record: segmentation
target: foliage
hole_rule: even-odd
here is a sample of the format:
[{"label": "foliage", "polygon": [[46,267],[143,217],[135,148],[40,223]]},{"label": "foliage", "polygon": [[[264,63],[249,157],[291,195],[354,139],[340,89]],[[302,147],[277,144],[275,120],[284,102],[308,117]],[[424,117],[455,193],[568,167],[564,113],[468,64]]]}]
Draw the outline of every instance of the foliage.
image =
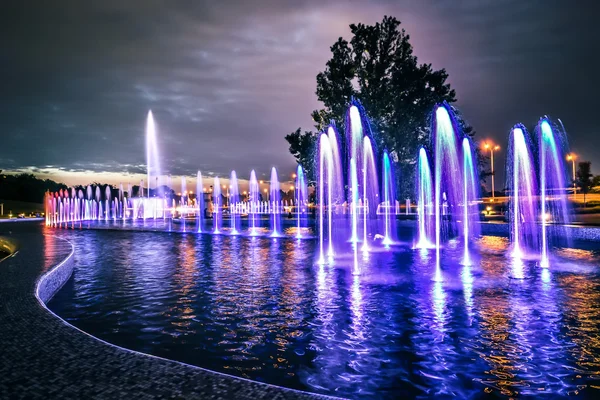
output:
[{"label": "foliage", "polygon": [[315,165],[316,143],[318,135],[317,133],[310,131],[305,131],[303,134],[299,128],[285,137],[290,145],[289,149],[290,153],[294,156],[303,169],[305,174],[305,178],[310,185],[314,184],[316,180],[315,171]]},{"label": "foliage", "polygon": [[592,186],[591,162],[587,161],[578,163],[577,176],[577,183],[579,186],[581,191],[584,195],[584,208],[586,204],[586,196],[589,192]]},{"label": "foliage", "polygon": [[[43,203],[44,195],[46,191],[55,192],[62,190],[70,189],[67,185],[48,179],[43,180],[38,178],[34,175],[25,173],[12,175],[10,174],[2,174],[0,171],[0,199],[36,203]],[[118,196],[118,189],[116,186],[103,183],[95,182],[90,184],[93,188],[94,196],[96,192],[96,187],[100,187],[101,199],[105,199],[106,188],[110,187],[112,197]],[[80,190],[85,194],[88,186],[76,185],[72,187],[78,192]],[[167,189],[172,192],[171,189]]]},{"label": "foliage", "polygon": [[[326,64],[325,70],[317,75],[317,98],[325,105],[323,109],[313,111],[312,116],[317,131],[322,131],[333,119],[341,133],[345,130],[345,115],[352,98],[358,98],[369,114],[374,137],[380,150],[386,149],[390,152],[402,184],[401,190],[403,197],[412,197],[413,191],[415,166],[419,147],[427,144],[430,137],[430,117],[435,105],[445,101],[449,103],[455,102],[455,92],[446,81],[449,76],[444,69],[434,70],[430,64],[419,64],[409,41],[410,37],[400,26],[400,21],[393,17],[385,16],[382,21],[372,25],[350,24],[352,38],[349,42],[340,37],[331,47],[332,57]],[[307,170],[314,171],[315,160],[313,156],[317,134],[310,132],[301,133],[299,129],[286,137],[290,145],[290,150],[300,164]],[[460,116],[459,121],[466,135],[472,136],[476,132]],[[485,157],[478,157],[480,164],[485,162]]]},{"label": "foliage", "polygon": [[[456,121],[464,136],[470,138],[471,144],[475,150],[475,165],[477,169],[480,182],[483,183],[488,176],[493,176],[490,167],[490,156],[487,152],[483,152],[481,146],[478,146],[475,140],[476,131],[465,119],[462,113],[456,107],[451,107],[455,115]],[[485,187],[481,188],[485,190]],[[483,194],[484,190],[481,191]]]},{"label": "foliage", "polygon": [[11,175],[8,174],[4,175],[0,174],[0,199],[13,200],[36,203],[42,203],[45,191],[57,191],[68,188],[65,184],[55,182],[49,179],[44,180],[37,178],[32,174],[22,173],[23,174]]}]

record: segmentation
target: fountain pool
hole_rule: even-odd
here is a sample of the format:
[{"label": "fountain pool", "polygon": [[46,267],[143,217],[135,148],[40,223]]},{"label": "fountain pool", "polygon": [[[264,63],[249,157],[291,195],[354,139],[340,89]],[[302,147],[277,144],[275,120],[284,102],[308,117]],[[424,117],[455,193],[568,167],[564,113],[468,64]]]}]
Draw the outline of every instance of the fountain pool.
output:
[{"label": "fountain pool", "polygon": [[[599,242],[574,243],[571,235],[580,228],[570,227],[564,159],[568,146],[564,130],[545,116],[531,134],[519,123],[508,133],[506,224],[481,224],[476,144],[462,133],[452,106],[441,104],[433,110],[430,146],[420,148],[415,162],[417,207],[412,221],[401,219],[394,167],[400,161],[396,153],[380,148],[361,103],[351,102],[342,133],[332,124],[316,138],[314,171],[317,176],[312,189],[300,165],[290,181],[283,181],[280,171],[270,167],[270,179],[260,180],[255,170],[249,171],[247,185],[235,170],[221,177],[197,172],[194,199],[183,177],[181,194],[164,193],[153,115],[149,114],[146,128],[148,173],[138,190],[90,187],[45,194],[47,229],[76,243],[74,276],[48,305],[59,315],[90,334],[124,347],[263,382],[329,395],[360,398],[441,397],[476,398],[485,393],[507,396],[548,394],[553,397],[584,393],[593,397],[600,374],[600,246]],[[502,230],[505,237],[485,235]]]},{"label": "fountain pool", "polygon": [[[132,226],[115,231],[91,230],[62,230],[53,232],[75,243],[76,268],[73,276],[49,304],[53,311],[79,328],[109,342],[124,347],[247,378],[293,388],[339,396],[379,398],[450,396],[475,399],[486,392],[507,396],[545,393],[551,396],[566,396],[596,383],[600,372],[600,324],[600,278],[598,250],[553,249],[555,256],[551,269],[539,268],[536,262],[513,258],[508,238],[484,236],[471,245],[477,251],[470,265],[462,265],[463,251],[459,241],[450,241],[441,251],[442,281],[432,279],[436,272],[436,249],[412,249],[412,228],[399,229],[397,251],[370,251],[368,260],[359,255],[360,275],[353,274],[354,262],[352,256],[336,260],[335,265],[317,263],[318,241],[260,237],[136,231],[143,228]],[[110,228],[113,222],[97,222],[99,228]]]}]

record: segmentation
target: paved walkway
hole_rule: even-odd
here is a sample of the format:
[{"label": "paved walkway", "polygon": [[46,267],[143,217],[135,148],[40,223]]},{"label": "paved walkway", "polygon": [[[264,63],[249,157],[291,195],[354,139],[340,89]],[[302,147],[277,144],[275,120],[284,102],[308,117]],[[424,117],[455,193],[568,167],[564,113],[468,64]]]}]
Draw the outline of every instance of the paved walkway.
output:
[{"label": "paved walkway", "polygon": [[[0,241],[19,242],[19,252],[0,263],[0,399],[73,398],[81,399],[100,398],[154,399],[189,398],[222,399],[311,399],[324,397],[277,387],[232,377],[195,367],[126,350],[101,341],[65,323],[42,305],[36,296],[36,282],[45,272],[54,271],[46,286],[50,290],[60,286],[72,267],[68,262],[54,270],[72,251],[71,243],[52,236],[45,236],[41,223],[0,224]],[[39,293],[43,299],[47,294]]]}]

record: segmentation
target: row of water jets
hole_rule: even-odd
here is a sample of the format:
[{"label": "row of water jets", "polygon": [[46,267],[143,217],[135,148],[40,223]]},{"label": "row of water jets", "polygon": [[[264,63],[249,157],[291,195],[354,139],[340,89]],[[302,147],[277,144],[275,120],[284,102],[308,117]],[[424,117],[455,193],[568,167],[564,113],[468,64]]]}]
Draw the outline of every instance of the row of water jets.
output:
[{"label": "row of water jets", "polygon": [[[164,179],[160,168],[155,124],[152,113],[148,114],[146,129],[147,183],[141,183],[138,197],[131,197],[131,185],[126,193],[121,184],[116,195],[108,186],[103,197],[99,187],[88,186],[86,192],[73,190],[46,194],[46,221],[48,226],[61,226],[95,220],[180,220],[185,231],[190,221],[195,221],[199,232],[259,235],[266,230],[271,237],[284,235],[281,217],[285,213],[296,219],[294,234],[297,238],[308,237],[308,215],[314,214],[319,244],[318,263],[332,262],[336,254],[353,253],[356,261],[359,251],[367,255],[373,247],[388,248],[398,242],[396,224],[399,205],[395,188],[393,162],[406,162],[385,151],[378,152],[374,135],[365,111],[359,102],[353,101],[348,110],[342,135],[333,123],[318,137],[315,165],[316,183],[314,190],[315,204],[309,201],[309,192],[304,170],[299,165],[295,175],[293,200],[283,202],[276,168],[272,167],[267,199],[263,198],[255,171],[250,172],[247,195],[241,196],[236,171],[229,176],[228,194],[223,193],[220,179],[214,176],[212,188],[207,194],[201,172],[197,173],[195,201],[184,195],[179,202],[160,190],[170,184],[159,186],[160,179]],[[469,242],[480,236],[479,183],[475,150],[469,137],[463,135],[452,108],[445,103],[435,108],[432,117],[430,146],[420,148],[417,160],[416,192],[418,223],[413,247],[435,249],[438,266],[444,242],[456,237],[464,243],[463,264],[471,264]],[[561,125],[554,124],[547,118],[541,118],[532,137],[522,125],[517,125],[510,131],[507,161],[507,184],[510,199],[508,211],[513,255],[539,254],[541,266],[548,266],[550,245],[560,230],[550,228],[550,222],[569,223],[569,216],[566,199],[564,157],[567,151],[567,140]],[[268,215],[268,222],[263,221],[262,215]],[[182,192],[187,193],[183,179]],[[155,189],[149,187],[155,181]]]},{"label": "row of water jets", "polygon": [[[297,171],[293,199],[282,201],[276,168],[272,169],[270,183],[263,196],[254,170],[251,171],[247,192],[242,195],[240,191],[236,172],[232,171],[227,185],[222,189],[220,177],[213,177],[209,191],[204,187],[202,173],[198,172],[196,182],[196,194],[186,191],[186,180],[182,177],[182,193],[177,199],[165,190],[171,185],[158,186],[154,189],[147,187],[144,191],[144,181],[140,183],[139,196],[131,197],[133,187],[129,184],[127,192],[121,183],[116,194],[110,186],[105,187],[104,196],[99,186],[88,186],[86,190],[73,188],[53,193],[47,192],[45,200],[47,226],[74,226],[85,221],[108,221],[165,220],[180,222],[184,231],[189,230],[188,226],[195,222],[197,232],[228,233],[236,235],[242,233],[242,219],[247,219],[249,235],[257,235],[266,227],[270,236],[277,237],[282,235],[281,214],[292,215],[297,221],[296,237],[301,238],[307,226],[306,218],[309,210],[308,189],[303,170],[299,165]],[[267,216],[269,221],[263,225],[263,216]]]},{"label": "row of water jets", "polygon": [[[566,186],[565,156],[568,152],[567,138],[560,119],[555,123],[543,116],[539,121],[532,136],[522,124],[515,125],[509,134],[506,164],[506,184],[509,198],[507,210],[512,248],[511,255],[516,258],[538,258],[540,267],[548,267],[550,260],[549,250],[553,242],[570,241],[563,228],[570,220]],[[480,235],[479,186],[474,149],[469,137],[463,136],[452,108],[445,104],[436,108],[432,125],[432,138],[430,148],[420,148],[417,165],[418,233],[416,248],[435,248],[438,266],[443,243],[451,237],[461,237],[464,247],[463,264],[470,265],[472,261],[469,246]]]}]

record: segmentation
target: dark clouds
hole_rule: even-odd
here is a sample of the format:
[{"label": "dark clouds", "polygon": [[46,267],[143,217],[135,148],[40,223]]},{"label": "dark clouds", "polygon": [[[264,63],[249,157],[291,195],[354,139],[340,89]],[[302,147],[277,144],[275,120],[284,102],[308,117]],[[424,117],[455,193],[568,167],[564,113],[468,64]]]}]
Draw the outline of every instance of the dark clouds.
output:
[{"label": "dark clouds", "polygon": [[420,60],[448,70],[462,110],[481,137],[492,137],[505,148],[505,136],[513,123],[522,122],[530,127],[545,112],[563,120],[570,134],[573,149],[588,159],[600,162],[600,140],[596,136],[594,101],[599,88],[596,69],[599,59],[596,49],[599,37],[591,2],[543,1],[348,1],[114,1],[90,2],[65,0],[56,2],[14,1],[12,5],[3,4],[0,20],[0,61],[3,83],[0,95],[1,169],[51,166],[78,171],[140,172],[145,161],[143,128],[147,110],[152,109],[158,126],[164,168],[168,173],[194,175],[197,169],[223,175],[235,168],[241,178],[253,167],[265,175],[273,165],[290,172],[294,165],[283,136],[298,127],[311,128],[310,111],[319,107],[315,94],[315,75],[325,67],[331,45],[338,36],[349,37],[349,22],[374,23],[385,14],[397,16],[409,33]]}]

